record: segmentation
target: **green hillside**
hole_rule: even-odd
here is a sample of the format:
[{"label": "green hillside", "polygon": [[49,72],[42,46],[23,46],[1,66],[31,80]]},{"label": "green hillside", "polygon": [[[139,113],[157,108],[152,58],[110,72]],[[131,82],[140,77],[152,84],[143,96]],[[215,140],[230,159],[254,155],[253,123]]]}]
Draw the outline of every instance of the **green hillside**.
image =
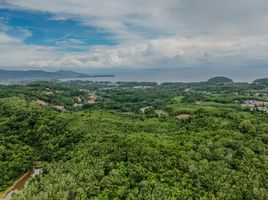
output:
[{"label": "green hillside", "polygon": [[[12,199],[47,199],[51,200],[66,199],[241,199],[267,199],[267,189],[268,121],[267,114],[262,112],[252,112],[236,104],[232,99],[243,97],[242,91],[239,97],[231,93],[226,93],[231,102],[226,103],[219,103],[221,96],[214,94],[203,94],[202,98],[184,91],[184,86],[156,86],[147,89],[123,88],[116,86],[109,89],[105,86],[76,83],[62,85],[49,83],[40,83],[23,86],[13,86],[13,91],[20,87],[21,94],[16,94],[20,97],[9,97],[0,99],[0,132],[1,136],[0,145],[0,189],[4,190],[23,174],[34,166],[42,168],[44,172],[32,180],[28,186],[21,192],[14,195]],[[63,111],[37,104],[35,100],[36,96],[41,95],[44,88],[50,88],[54,93],[50,96],[62,94],[56,98],[67,106],[66,95],[74,101],[78,95],[83,99],[86,94],[94,92],[98,97],[96,104],[79,108],[66,107]],[[153,107],[143,113],[138,109],[146,105]],[[186,119],[175,116],[187,113],[190,117]],[[2,94],[10,90],[10,86],[4,86],[2,90]],[[74,93],[80,89],[89,90],[85,93]],[[32,92],[25,96],[30,87]],[[194,85],[188,84],[187,88],[191,86],[193,90]]]}]

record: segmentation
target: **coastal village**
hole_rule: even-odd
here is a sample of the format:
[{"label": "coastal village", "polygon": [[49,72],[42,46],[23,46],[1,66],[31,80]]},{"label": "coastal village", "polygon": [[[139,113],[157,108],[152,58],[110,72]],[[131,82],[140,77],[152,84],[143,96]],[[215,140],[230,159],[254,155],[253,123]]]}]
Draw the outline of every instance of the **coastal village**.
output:
[{"label": "coastal village", "polygon": [[[54,90],[50,88],[45,88],[41,93],[41,97],[36,99],[36,103],[42,106],[46,107],[50,107],[60,111],[69,110],[66,108],[66,103],[57,103],[53,101],[53,97],[57,94],[61,94],[62,92],[63,91]],[[80,92],[84,94],[83,95],[71,96],[70,98],[72,99],[73,103],[72,105],[67,106],[69,109],[70,107],[77,108],[81,108],[86,105],[93,105],[97,103],[97,101],[101,99],[101,97],[97,95],[95,90],[80,89]],[[251,111],[257,111],[264,112],[268,113],[268,101],[265,101],[250,99],[246,100],[242,101],[244,102],[235,101],[236,105],[238,102],[243,108],[247,108]],[[138,90],[143,90],[152,88],[152,86],[136,86],[132,88]],[[145,113],[145,111],[149,109],[153,109],[153,106],[149,105],[148,106],[142,107],[140,108],[140,112]],[[180,119],[185,119],[190,118],[190,116],[182,115],[183,116],[178,116],[175,118]],[[191,88],[188,88],[183,91],[188,93],[191,92],[195,92],[200,93],[200,91],[192,91]],[[263,94],[246,94],[249,96],[254,96],[259,97],[265,95]],[[206,91],[202,91],[202,94],[208,95],[212,93]],[[119,87],[119,84],[113,84],[112,87]],[[44,100],[48,98],[45,97],[51,97],[52,101]],[[104,88],[107,89],[111,89],[109,88]],[[196,102],[197,104],[200,102]]]},{"label": "coastal village", "polygon": [[[87,90],[86,92],[87,92],[86,96],[78,96],[74,97],[74,102],[73,107],[76,108],[80,108],[84,106],[85,105],[91,105],[95,104],[100,97],[96,95],[96,93],[95,91],[91,92]],[[65,107],[64,103],[56,103],[45,101],[45,100],[41,98],[37,98],[36,101],[36,103],[42,106],[46,107],[50,107],[60,111],[62,111],[66,110],[66,105]],[[51,97],[52,96],[56,93],[60,93],[60,91],[57,91],[53,92],[50,88],[46,88],[45,91],[42,92],[43,97],[47,97],[47,96]]]},{"label": "coastal village", "polygon": [[264,101],[252,100],[248,100],[244,101],[241,105],[244,107],[248,108],[252,111],[260,111],[268,113],[268,102]]}]

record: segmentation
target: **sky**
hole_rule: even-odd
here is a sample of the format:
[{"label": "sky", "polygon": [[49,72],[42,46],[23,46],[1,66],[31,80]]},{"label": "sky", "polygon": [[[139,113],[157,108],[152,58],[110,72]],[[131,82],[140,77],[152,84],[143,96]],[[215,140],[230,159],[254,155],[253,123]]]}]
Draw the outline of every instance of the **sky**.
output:
[{"label": "sky", "polygon": [[73,69],[85,71],[158,69],[163,70],[178,70],[209,74],[221,73],[234,76],[239,78],[255,76],[256,77],[268,75],[268,0],[262,0],[146,0],[21,0],[0,0],[0,68],[9,69],[43,69],[47,70],[66,69]]}]

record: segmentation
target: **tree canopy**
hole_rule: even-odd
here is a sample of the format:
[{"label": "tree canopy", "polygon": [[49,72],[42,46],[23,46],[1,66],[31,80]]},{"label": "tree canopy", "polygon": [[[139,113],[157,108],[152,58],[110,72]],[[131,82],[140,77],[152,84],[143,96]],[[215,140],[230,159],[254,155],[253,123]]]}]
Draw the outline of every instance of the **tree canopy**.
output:
[{"label": "tree canopy", "polygon": [[[247,84],[235,84],[231,86],[204,83],[200,85],[195,83],[177,83],[159,85],[144,83],[147,87],[143,87],[142,83],[121,84],[113,86],[108,83],[75,82],[62,84],[58,83],[37,82],[28,85],[10,86],[2,86],[0,92],[0,190],[3,191],[22,175],[34,166],[44,169],[43,173],[32,179],[25,189],[11,197],[16,200],[61,199],[79,200],[94,199],[216,199],[256,199],[260,200],[268,199],[268,170],[267,166],[268,154],[268,120],[267,113],[242,106],[243,101],[250,98],[265,102],[267,98],[265,89]],[[65,110],[59,110],[51,106],[39,104],[36,100],[41,98],[50,105],[59,104],[65,106]],[[87,103],[92,96],[97,99],[94,104]],[[80,107],[75,107],[74,103],[85,104]],[[181,115],[189,117],[180,119]],[[143,112],[141,108],[149,108]]]}]

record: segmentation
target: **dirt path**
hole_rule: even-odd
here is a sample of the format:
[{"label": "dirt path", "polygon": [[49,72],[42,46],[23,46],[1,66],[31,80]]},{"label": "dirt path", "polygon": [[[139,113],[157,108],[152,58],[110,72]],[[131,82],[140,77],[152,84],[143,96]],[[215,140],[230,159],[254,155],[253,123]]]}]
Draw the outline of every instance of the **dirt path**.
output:
[{"label": "dirt path", "polygon": [[6,189],[4,192],[0,193],[0,200],[10,200],[12,196],[13,193],[16,193],[23,189],[25,187],[26,187],[30,179],[37,175],[38,175],[43,172],[42,171],[41,169],[32,169],[32,170],[26,173],[22,176],[16,181],[13,184],[13,185]]}]

